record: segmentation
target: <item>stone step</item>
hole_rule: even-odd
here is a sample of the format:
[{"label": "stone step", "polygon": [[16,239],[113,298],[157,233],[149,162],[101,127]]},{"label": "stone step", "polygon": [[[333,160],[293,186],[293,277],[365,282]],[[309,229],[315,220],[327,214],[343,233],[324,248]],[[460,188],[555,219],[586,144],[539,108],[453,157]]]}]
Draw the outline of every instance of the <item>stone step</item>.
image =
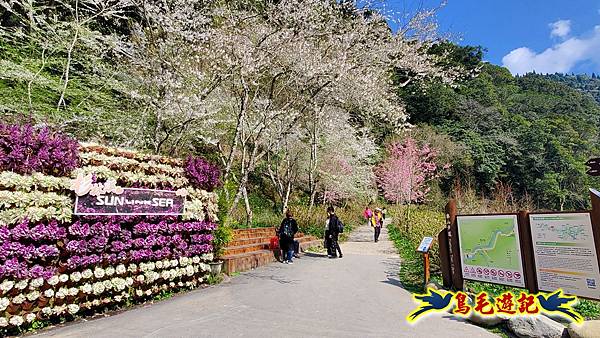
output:
[{"label": "stone step", "polygon": [[268,241],[266,242],[262,242],[255,244],[244,245],[236,246],[230,246],[226,247],[224,251],[224,255],[228,256],[229,255],[234,255],[265,250],[269,250],[269,243]]},{"label": "stone step", "polygon": [[225,256],[221,257],[224,262],[223,269],[224,267],[224,272],[230,275],[235,272],[240,272],[245,271],[269,264],[277,260],[272,250],[261,250],[258,251],[234,255]]},{"label": "stone step", "polygon": [[[270,238],[258,237],[260,238],[255,238],[236,240],[232,241],[225,249],[224,255],[233,255],[240,254],[248,252],[264,250],[269,249],[270,243]],[[307,242],[317,240],[314,236],[305,236],[303,235],[299,237],[295,237],[301,244]]]}]

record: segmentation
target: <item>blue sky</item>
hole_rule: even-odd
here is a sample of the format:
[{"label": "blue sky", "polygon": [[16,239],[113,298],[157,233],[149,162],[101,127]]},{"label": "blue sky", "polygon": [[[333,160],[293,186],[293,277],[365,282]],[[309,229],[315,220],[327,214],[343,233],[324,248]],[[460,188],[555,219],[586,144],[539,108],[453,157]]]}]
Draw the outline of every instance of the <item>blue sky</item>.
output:
[{"label": "blue sky", "polygon": [[[600,0],[448,0],[446,6],[439,11],[438,18],[441,33],[450,33],[459,44],[480,45],[488,49],[485,60],[495,64],[507,66],[513,73],[522,73],[533,70],[545,73],[549,72],[600,73]],[[415,9],[422,3],[427,7],[433,7],[439,4],[440,0],[386,0],[387,7],[394,10]]]}]

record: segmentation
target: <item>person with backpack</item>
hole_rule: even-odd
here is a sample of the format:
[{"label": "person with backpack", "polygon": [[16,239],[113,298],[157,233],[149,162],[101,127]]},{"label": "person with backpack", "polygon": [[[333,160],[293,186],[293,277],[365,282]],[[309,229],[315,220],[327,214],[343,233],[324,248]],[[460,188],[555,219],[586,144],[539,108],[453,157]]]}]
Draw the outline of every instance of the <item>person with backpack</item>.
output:
[{"label": "person with backpack", "polygon": [[339,252],[339,258],[342,258],[343,256],[341,249],[338,242],[339,233],[343,232],[344,225],[335,214],[333,206],[329,206],[327,209],[328,217],[326,224],[326,237],[328,257],[331,258],[337,258]]},{"label": "person with backpack", "polygon": [[279,242],[284,258],[284,263],[289,264],[293,264],[294,246],[294,237],[298,230],[298,226],[296,221],[293,217],[292,212],[288,209],[286,212],[286,216],[282,222],[279,228],[278,235],[279,233]]},{"label": "person with backpack", "polygon": [[372,218],[371,217],[371,222],[372,226],[374,229],[374,242],[378,242],[378,241],[383,223],[383,217],[382,212],[380,208],[376,208]]}]

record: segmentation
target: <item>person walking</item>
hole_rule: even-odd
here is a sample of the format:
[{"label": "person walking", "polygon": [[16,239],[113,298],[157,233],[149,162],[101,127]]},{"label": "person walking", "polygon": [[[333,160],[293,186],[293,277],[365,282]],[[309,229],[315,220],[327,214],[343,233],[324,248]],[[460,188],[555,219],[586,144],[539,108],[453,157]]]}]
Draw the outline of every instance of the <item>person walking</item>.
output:
[{"label": "person walking", "polygon": [[374,242],[378,242],[378,240],[381,230],[381,228],[383,224],[383,217],[382,212],[380,208],[376,208],[373,216],[371,221],[374,229]]},{"label": "person walking", "polygon": [[284,257],[284,263],[289,264],[293,264],[294,246],[294,237],[298,230],[298,226],[296,221],[293,217],[292,212],[288,209],[286,212],[286,216],[282,222],[278,230],[280,246]]},{"label": "person walking", "polygon": [[328,243],[327,247],[328,257],[331,258],[337,258],[339,252],[339,258],[343,258],[343,255],[340,247],[338,241],[339,234],[343,228],[342,222],[339,219],[335,214],[333,206],[329,206],[327,209],[328,217],[326,224],[327,243]]},{"label": "person walking", "polygon": [[363,213],[364,218],[367,220],[367,224],[370,224],[372,216],[373,216],[373,212],[370,207],[370,202],[365,208],[364,212]]}]

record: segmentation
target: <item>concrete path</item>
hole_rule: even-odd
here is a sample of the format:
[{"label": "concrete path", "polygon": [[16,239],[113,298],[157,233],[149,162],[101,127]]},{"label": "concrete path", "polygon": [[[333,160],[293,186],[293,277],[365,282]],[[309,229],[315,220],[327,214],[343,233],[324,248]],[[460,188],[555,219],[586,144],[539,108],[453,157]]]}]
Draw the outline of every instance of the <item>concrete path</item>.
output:
[{"label": "concrete path", "polygon": [[371,227],[363,226],[350,235],[349,241],[341,245],[344,255],[343,259],[328,259],[325,255],[305,254],[292,265],[277,263],[244,273],[221,285],[203,290],[194,291],[172,299],[104,318],[76,323],[42,333],[41,337],[295,337],[495,337],[488,331],[444,315],[428,317],[413,325],[406,324],[405,316],[415,308],[410,293],[402,288],[398,278],[400,260],[384,228],[378,243],[373,243]]}]

